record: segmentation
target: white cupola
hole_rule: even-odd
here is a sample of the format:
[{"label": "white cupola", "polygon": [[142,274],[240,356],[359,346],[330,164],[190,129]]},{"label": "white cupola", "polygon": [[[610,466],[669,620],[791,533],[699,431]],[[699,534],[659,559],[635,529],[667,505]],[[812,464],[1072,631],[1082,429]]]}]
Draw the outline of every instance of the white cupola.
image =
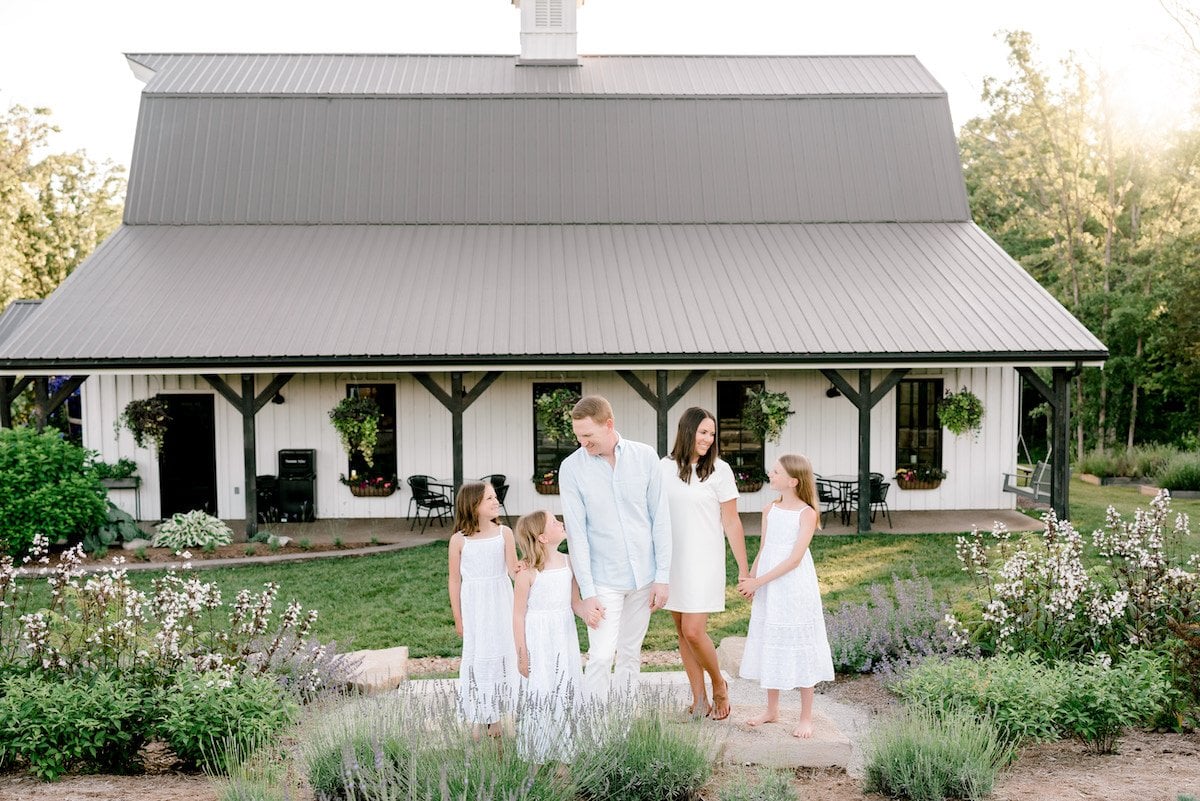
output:
[{"label": "white cupola", "polygon": [[512,0],[514,6],[519,7],[521,14],[521,51],[519,63],[525,65],[576,65],[580,63],[577,50],[576,10],[585,0]]}]

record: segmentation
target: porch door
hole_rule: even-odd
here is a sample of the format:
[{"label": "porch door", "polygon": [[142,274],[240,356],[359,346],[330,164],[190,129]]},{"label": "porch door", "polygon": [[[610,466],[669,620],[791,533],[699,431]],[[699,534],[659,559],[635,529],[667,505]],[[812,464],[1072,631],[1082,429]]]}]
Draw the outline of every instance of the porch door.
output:
[{"label": "porch door", "polygon": [[159,396],[166,403],[170,421],[159,456],[161,516],[165,519],[175,513],[199,510],[215,515],[217,510],[214,396],[209,394],[168,394]]}]

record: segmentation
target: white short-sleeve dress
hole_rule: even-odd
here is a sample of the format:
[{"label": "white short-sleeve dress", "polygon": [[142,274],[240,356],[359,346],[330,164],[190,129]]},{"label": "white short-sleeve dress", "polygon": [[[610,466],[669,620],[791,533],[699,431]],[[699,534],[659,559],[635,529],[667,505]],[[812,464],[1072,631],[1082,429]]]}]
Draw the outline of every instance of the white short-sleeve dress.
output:
[{"label": "white short-sleeve dress", "polygon": [[713,613],[725,610],[726,573],[725,541],[720,509],[721,503],[739,497],[736,483],[731,467],[724,460],[716,459],[714,471],[703,482],[699,481],[693,464],[691,482],[685,483],[679,477],[676,462],[665,457],[660,463],[672,524],[672,552],[668,601],[665,608],[672,611],[691,613]]}]

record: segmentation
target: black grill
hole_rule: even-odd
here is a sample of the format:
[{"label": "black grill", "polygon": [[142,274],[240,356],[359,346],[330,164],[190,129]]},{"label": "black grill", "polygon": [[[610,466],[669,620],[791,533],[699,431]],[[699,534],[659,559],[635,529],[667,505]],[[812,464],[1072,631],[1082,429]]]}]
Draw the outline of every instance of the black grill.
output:
[{"label": "black grill", "polygon": [[316,519],[315,498],[316,464],[316,449],[285,449],[278,452],[279,470],[278,487],[280,522],[310,522]]}]

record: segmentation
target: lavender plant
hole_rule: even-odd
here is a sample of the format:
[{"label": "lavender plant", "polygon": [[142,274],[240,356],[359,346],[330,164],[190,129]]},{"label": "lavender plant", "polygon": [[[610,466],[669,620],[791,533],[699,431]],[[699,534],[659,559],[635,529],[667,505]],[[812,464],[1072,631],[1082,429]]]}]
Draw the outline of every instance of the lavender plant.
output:
[{"label": "lavender plant", "polygon": [[840,672],[879,673],[886,683],[892,683],[910,667],[931,656],[944,657],[963,651],[965,646],[956,641],[946,621],[949,605],[935,601],[931,581],[914,573],[912,578],[904,579],[893,575],[891,585],[875,583],[869,588],[870,600],[862,603],[842,603],[836,610],[826,613],[826,626],[836,670]]}]

